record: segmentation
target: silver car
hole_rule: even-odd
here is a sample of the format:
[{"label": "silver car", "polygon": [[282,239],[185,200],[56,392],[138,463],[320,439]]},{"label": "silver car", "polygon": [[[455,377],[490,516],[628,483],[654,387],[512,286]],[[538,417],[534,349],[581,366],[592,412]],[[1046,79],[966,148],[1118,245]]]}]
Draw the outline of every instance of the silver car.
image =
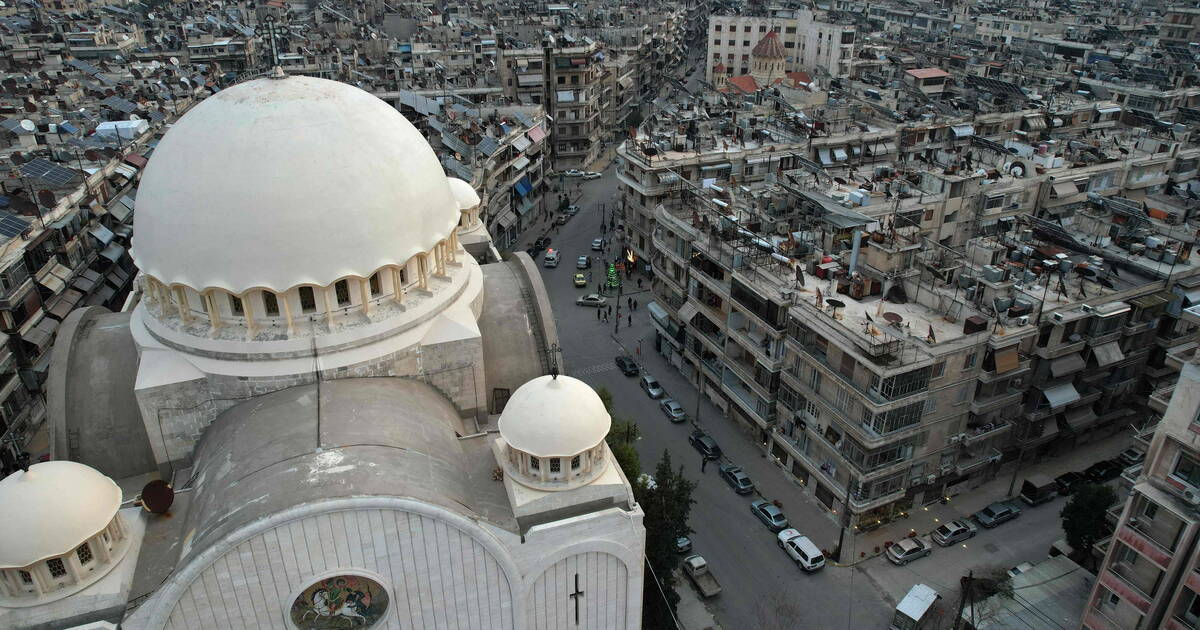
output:
[{"label": "silver car", "polygon": [[593,293],[577,298],[576,304],[582,306],[587,306],[600,307],[606,305],[606,298],[598,294]]},{"label": "silver car", "polygon": [[976,536],[977,530],[976,525],[965,519],[959,519],[941,525],[931,532],[931,537],[934,542],[941,546],[946,547]]},{"label": "silver car", "polygon": [[660,401],[660,408],[670,421],[677,423],[686,421],[687,417],[685,411],[679,403],[673,399],[667,398]]},{"label": "silver car", "polygon": [[778,532],[788,527],[788,520],[781,510],[773,504],[764,500],[756,500],[751,503],[751,511],[773,532]]},{"label": "silver car", "polygon": [[661,398],[665,393],[662,387],[654,377],[648,374],[643,374],[640,380],[640,386],[650,398],[655,399]]},{"label": "silver car", "polygon": [[932,547],[928,545],[925,541],[917,538],[905,538],[889,546],[886,553],[888,558],[892,563],[902,566],[907,564],[913,560],[927,556],[932,553]]}]

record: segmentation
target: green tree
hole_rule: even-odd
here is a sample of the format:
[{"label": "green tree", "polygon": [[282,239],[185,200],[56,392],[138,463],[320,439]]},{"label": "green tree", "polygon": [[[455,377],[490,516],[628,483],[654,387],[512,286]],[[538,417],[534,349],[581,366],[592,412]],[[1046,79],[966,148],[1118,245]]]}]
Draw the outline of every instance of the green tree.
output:
[{"label": "green tree", "polygon": [[673,550],[676,539],[692,533],[688,523],[691,507],[695,502],[692,495],[696,484],[683,476],[683,469],[673,470],[669,453],[665,450],[655,469],[654,484],[635,486],[635,495],[645,514],[644,524],[646,529],[646,557],[649,567],[645,577],[643,617],[643,625],[648,628],[666,628],[675,627],[672,618],[680,597],[675,591],[676,582],[674,573],[680,559]]},{"label": "green tree", "polygon": [[1066,534],[1067,543],[1081,556],[1090,557],[1092,546],[1106,534],[1106,524],[1105,511],[1117,500],[1116,492],[1108,486],[1095,484],[1086,484],[1075,489],[1070,499],[1060,513],[1063,529]]},{"label": "green tree", "polygon": [[602,402],[607,412],[611,415],[613,411],[613,397],[610,391],[603,387],[594,388]]}]

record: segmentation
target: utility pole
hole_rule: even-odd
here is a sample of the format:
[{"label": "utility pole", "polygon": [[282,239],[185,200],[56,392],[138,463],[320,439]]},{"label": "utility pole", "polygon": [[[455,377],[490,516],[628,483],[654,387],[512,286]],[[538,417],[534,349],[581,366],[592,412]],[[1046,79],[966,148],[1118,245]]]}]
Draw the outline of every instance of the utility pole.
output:
[{"label": "utility pole", "polygon": [[953,630],[959,630],[961,623],[962,615],[965,603],[971,594],[973,585],[973,570],[965,577],[960,579],[960,584],[963,590],[959,600],[958,610],[952,626]]},{"label": "utility pole", "polygon": [[850,505],[851,489],[854,482],[853,474],[848,474],[848,477],[845,490],[845,498],[843,502],[843,508],[840,520],[839,538],[837,547],[835,560],[841,561],[843,552],[843,546],[845,539],[845,535],[850,523]]}]

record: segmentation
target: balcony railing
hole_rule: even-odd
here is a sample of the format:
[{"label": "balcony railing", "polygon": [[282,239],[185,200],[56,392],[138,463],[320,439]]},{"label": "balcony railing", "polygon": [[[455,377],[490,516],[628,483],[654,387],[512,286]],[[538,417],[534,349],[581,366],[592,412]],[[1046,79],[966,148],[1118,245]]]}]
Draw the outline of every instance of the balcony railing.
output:
[{"label": "balcony railing", "polygon": [[1031,368],[1031,357],[1026,354],[1020,354],[1017,368],[1002,373],[998,373],[994,370],[988,371],[981,370],[978,375],[979,382],[988,383],[1003,379],[1009,378],[1027,373]]},{"label": "balcony railing", "polygon": [[[1108,567],[1109,572],[1116,576],[1139,595],[1149,601],[1153,598],[1140,583],[1143,578],[1139,577],[1132,567],[1121,561],[1114,561]],[[1153,585],[1149,587],[1153,590]]]},{"label": "balcony railing", "polygon": [[965,444],[969,446],[1004,434],[1012,430],[1012,423],[1007,421],[1000,421],[1000,422],[973,428],[969,428],[963,439]]},{"label": "balcony railing", "polygon": [[1127,322],[1123,327],[1122,331],[1124,335],[1133,335],[1150,330],[1156,327],[1159,321],[1158,317],[1149,320],[1137,322]]},{"label": "balcony railing", "polygon": [[1011,389],[1003,393],[986,397],[977,397],[972,400],[969,408],[971,413],[977,415],[982,415],[1009,405],[1019,404],[1023,396],[1024,392],[1020,390]]},{"label": "balcony railing", "polygon": [[1054,359],[1083,349],[1087,343],[1087,339],[1080,339],[1079,341],[1052,346],[1042,347],[1035,347],[1034,352],[1040,357],[1044,359]]}]

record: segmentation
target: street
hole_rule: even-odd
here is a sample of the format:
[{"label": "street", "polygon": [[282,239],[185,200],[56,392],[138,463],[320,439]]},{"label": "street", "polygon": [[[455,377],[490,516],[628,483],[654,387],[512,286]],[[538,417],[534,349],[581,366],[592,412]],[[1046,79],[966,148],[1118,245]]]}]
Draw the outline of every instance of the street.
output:
[{"label": "street", "polygon": [[[621,321],[614,334],[615,318],[606,323],[596,320],[596,309],[574,305],[575,298],[595,291],[603,270],[600,261],[593,262],[591,283],[580,289],[572,284],[577,256],[600,254],[590,250],[591,240],[600,236],[600,203],[609,219],[616,199],[616,180],[607,164],[600,180],[565,180],[581,213],[549,235],[563,260],[558,268],[540,268],[556,317],[567,372],[596,387],[606,387],[613,395],[615,417],[636,421],[643,435],[638,444],[643,473],[652,471],[665,449],[688,478],[697,482],[691,519],[695,552],[705,556],[724,591],[707,605],[726,628],[748,627],[886,628],[895,605],[915,583],[924,583],[940,591],[947,614],[952,614],[957,581],[971,569],[1007,567],[1044,558],[1051,544],[1063,536],[1058,515],[1065,499],[1025,510],[1022,517],[952,548],[936,548],[931,556],[898,568],[881,556],[872,558],[874,544],[863,537],[847,541],[846,561],[860,560],[854,567],[829,565],[814,574],[805,574],[777,547],[774,535],[750,513],[749,504],[757,496],[780,501],[792,525],[825,551],[834,547],[839,537],[835,517],[773,465],[748,435],[705,399],[698,424],[722,446],[726,460],[740,465],[756,484],[758,495],[738,496],[719,476],[715,461],[700,473],[700,456],[686,440],[694,424],[672,424],[637,385],[637,378],[623,376],[613,362],[618,354],[632,355],[684,408],[693,423],[696,409],[696,389],[653,350],[654,330],[645,306],[653,300],[648,276],[641,275],[645,289],[637,290],[636,275],[620,300]],[[943,519],[970,513],[988,501],[1002,498],[981,487],[971,499],[914,511],[909,518],[892,525],[900,535],[910,527],[925,535]],[[627,323],[629,296],[639,301],[630,327]],[[524,236],[522,248],[543,232],[535,228]],[[792,603],[781,616],[779,603]],[[693,588],[684,578],[677,588]]]}]

